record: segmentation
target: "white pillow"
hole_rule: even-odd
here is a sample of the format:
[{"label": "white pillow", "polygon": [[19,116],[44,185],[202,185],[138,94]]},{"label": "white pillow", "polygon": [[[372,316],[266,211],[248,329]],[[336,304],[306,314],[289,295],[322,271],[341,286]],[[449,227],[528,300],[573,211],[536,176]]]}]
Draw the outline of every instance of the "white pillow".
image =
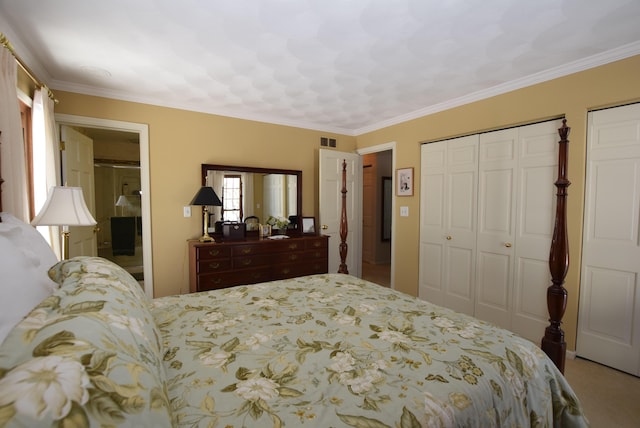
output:
[{"label": "white pillow", "polygon": [[11,329],[37,305],[57,288],[57,284],[48,277],[47,273],[50,267],[57,263],[57,258],[48,244],[39,232],[33,227],[6,213],[0,213],[2,220],[0,224],[0,344]]}]

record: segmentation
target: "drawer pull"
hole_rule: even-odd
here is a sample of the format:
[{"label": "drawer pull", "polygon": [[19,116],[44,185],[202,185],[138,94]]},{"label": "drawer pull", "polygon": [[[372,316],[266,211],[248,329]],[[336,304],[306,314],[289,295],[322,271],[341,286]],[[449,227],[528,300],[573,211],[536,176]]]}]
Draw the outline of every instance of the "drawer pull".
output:
[{"label": "drawer pull", "polygon": [[291,270],[287,268],[284,269],[283,268],[281,272],[284,274],[289,274]]},{"label": "drawer pull", "polygon": [[243,248],[242,251],[243,254],[251,254],[252,252],[252,248]]},{"label": "drawer pull", "polygon": [[216,256],[220,254],[220,250],[216,249],[212,249],[214,250],[209,250],[209,252],[208,252],[210,256]]},{"label": "drawer pull", "polygon": [[243,266],[248,266],[252,264],[252,259],[244,259],[242,262]]},{"label": "drawer pull", "polygon": [[313,246],[317,248],[321,247],[322,245],[322,243],[318,241],[316,241],[312,243]]},{"label": "drawer pull", "polygon": [[290,261],[294,261],[298,259],[298,255],[296,254],[290,254],[288,258]]},{"label": "drawer pull", "polygon": [[221,278],[217,278],[215,279],[210,279],[210,281],[209,282],[216,285],[220,284],[222,281],[222,279]]},{"label": "drawer pull", "polygon": [[294,243],[290,244],[288,248],[291,250],[294,250],[298,248],[298,244],[297,243]]},{"label": "drawer pull", "polygon": [[209,266],[209,268],[213,269],[217,269],[221,266],[220,265],[219,263],[210,263]]}]

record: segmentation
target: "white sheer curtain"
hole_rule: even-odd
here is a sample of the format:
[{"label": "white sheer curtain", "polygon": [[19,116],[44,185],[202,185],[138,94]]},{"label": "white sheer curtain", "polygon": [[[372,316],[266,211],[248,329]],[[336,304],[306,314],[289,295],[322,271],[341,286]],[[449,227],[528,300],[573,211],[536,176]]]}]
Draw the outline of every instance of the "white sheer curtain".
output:
[{"label": "white sheer curtain", "polygon": [[254,183],[253,178],[254,174],[250,173],[243,173],[241,174],[243,186],[243,211],[245,218],[251,216],[255,215],[254,192]]},{"label": "white sheer curtain", "polygon": [[[46,200],[49,188],[60,184],[60,153],[57,146],[57,136],[54,112],[54,102],[48,95],[47,89],[37,89],[34,94],[32,113],[32,130],[34,189],[34,204],[35,212],[38,213]],[[39,226],[38,230],[50,244],[57,256],[61,258],[60,233],[58,226]]]},{"label": "white sheer curtain", "polygon": [[17,63],[11,52],[6,48],[0,50],[0,133],[2,156],[1,172],[5,182],[2,189],[3,211],[13,214],[17,218],[27,223],[30,221],[29,216],[26,167],[24,143],[22,133],[22,127],[16,87],[17,81]]},{"label": "white sheer curtain", "polygon": [[[224,171],[213,171],[211,170],[207,172],[206,181],[206,185],[212,187],[219,198],[223,198],[222,189],[224,181]],[[217,221],[221,221],[221,207],[211,207],[209,212],[213,214],[213,221],[210,225],[213,229],[213,222]]]}]

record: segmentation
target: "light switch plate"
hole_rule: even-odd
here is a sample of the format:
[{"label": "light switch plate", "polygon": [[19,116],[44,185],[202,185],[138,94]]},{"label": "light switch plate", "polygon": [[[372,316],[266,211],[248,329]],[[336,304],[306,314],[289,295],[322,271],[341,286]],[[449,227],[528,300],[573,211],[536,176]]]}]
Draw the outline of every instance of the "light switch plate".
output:
[{"label": "light switch plate", "polygon": [[186,217],[191,217],[191,206],[184,206],[183,209],[183,216]]},{"label": "light switch plate", "polygon": [[400,216],[407,217],[409,216],[409,207],[407,206],[401,206],[400,209]]}]

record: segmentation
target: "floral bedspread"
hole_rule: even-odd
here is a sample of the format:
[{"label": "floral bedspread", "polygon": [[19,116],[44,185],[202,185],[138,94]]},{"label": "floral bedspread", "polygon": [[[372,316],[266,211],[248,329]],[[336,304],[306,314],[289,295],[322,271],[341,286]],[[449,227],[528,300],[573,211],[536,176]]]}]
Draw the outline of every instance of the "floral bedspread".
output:
[{"label": "floral bedspread", "polygon": [[152,314],[162,334],[168,393],[175,426],[204,427],[274,426],[355,427],[574,427],[588,426],[578,401],[564,378],[537,346],[506,331],[471,318],[348,275],[327,274],[153,300]]},{"label": "floral bedspread", "polygon": [[347,275],[320,275],[150,300],[129,273],[101,258],[80,257],[58,263],[48,273],[60,286],[13,329],[0,346],[0,427],[304,427],[587,427],[578,399],[553,364],[535,345],[508,332],[420,300]]}]

